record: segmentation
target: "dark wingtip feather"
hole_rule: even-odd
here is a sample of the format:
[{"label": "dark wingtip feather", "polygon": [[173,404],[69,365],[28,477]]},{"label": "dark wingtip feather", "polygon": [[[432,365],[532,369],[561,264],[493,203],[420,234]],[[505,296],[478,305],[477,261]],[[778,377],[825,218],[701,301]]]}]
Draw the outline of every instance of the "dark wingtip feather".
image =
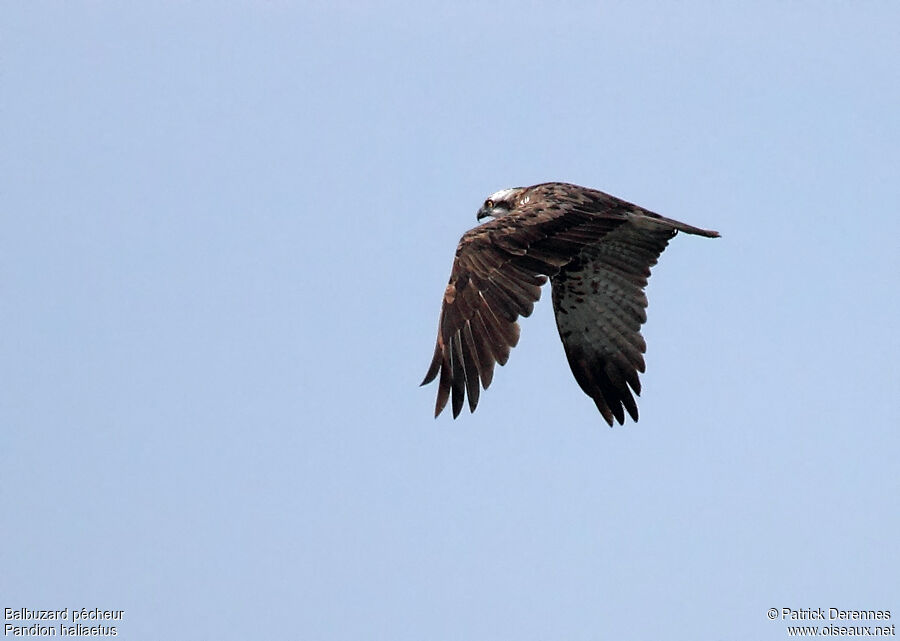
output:
[{"label": "dark wingtip feather", "polygon": [[457,418],[461,412],[463,405],[464,401],[462,393],[457,393],[456,388],[453,388],[451,396],[452,398],[452,415],[453,419]]},{"label": "dark wingtip feather", "polygon": [[442,359],[440,369],[440,377],[438,391],[435,408],[435,419],[440,414],[445,407],[448,401],[450,393],[450,374],[449,359]]},{"label": "dark wingtip feather", "polygon": [[626,398],[622,398],[626,409],[631,418],[634,422],[638,422],[638,409],[635,402],[633,398],[630,395]]},{"label": "dark wingtip feather", "polygon": [[442,348],[440,340],[437,341],[432,361],[429,367],[429,369],[419,387],[423,386],[433,381],[439,373],[442,359]]},{"label": "dark wingtip feather", "polygon": [[462,352],[461,341],[458,333],[450,338],[450,361],[451,401],[454,419],[458,416],[464,403],[466,379],[465,367]]},{"label": "dark wingtip feather", "polygon": [[613,416],[611,412],[602,397],[592,397],[601,415],[611,428],[612,428],[614,424],[613,420]]},{"label": "dark wingtip feather", "polygon": [[624,425],[625,415],[622,404],[617,401],[610,406],[613,413],[619,425]]},{"label": "dark wingtip feather", "polygon": [[476,352],[475,339],[472,334],[468,321],[460,333],[460,344],[463,356],[463,363],[466,373],[466,389],[470,413],[474,413],[476,407],[480,396],[479,383],[479,363]]}]

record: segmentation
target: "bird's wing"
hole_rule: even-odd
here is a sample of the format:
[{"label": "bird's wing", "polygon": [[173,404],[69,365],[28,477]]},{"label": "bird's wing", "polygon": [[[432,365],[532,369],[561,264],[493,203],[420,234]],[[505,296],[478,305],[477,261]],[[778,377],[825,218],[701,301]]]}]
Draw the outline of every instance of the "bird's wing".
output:
[{"label": "bird's wing", "polygon": [[716,237],[717,233],[699,229],[646,212],[632,212],[627,223],[619,226],[581,254],[552,278],[552,298],[558,328],[572,372],[583,391],[592,398],[605,420],[612,426],[614,417],[620,425],[624,423],[624,409],[637,422],[638,410],[632,392],[639,395],[641,388],[638,373],[646,371],[643,355],[647,348],[639,329],[646,320],[647,299],[644,291],[653,266],[676,231]]},{"label": "bird's wing", "polygon": [[488,222],[465,233],[457,248],[449,283],[444,294],[433,360],[422,384],[427,384],[439,376],[439,385],[434,416],[441,412],[452,396],[453,417],[458,416],[467,394],[470,411],[474,411],[479,399],[479,383],[485,390],[491,382],[495,362],[504,365],[519,336],[518,316],[530,316],[547,276],[553,276],[576,256],[626,220],[625,214],[614,210],[619,201],[611,199],[605,215],[576,206],[559,206],[536,196],[532,201],[512,214]]}]

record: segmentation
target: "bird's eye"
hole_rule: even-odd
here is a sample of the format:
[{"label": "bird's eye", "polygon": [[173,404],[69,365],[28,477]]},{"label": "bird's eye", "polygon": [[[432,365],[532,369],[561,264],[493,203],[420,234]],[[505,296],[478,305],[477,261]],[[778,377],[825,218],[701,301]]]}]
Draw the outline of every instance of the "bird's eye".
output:
[{"label": "bird's eye", "polygon": [[493,209],[495,204],[493,200],[492,199],[488,199],[485,203],[485,207],[488,209]]}]

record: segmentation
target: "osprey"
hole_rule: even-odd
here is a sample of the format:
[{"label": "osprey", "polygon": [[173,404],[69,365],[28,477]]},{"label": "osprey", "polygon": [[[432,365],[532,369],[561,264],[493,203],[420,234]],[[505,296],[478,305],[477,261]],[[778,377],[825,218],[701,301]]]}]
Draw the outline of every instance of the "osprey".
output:
[{"label": "osprey", "polygon": [[716,231],[700,229],[653,213],[603,192],[566,183],[553,182],[502,190],[491,195],[477,212],[477,219],[493,219],[468,231],[462,237],[457,248],[448,285],[444,293],[435,352],[422,386],[440,376],[434,417],[439,415],[451,397],[454,419],[459,414],[467,396],[470,412],[475,412],[481,388],[487,389],[492,380],[495,362],[504,365],[519,338],[518,316],[529,317],[549,277],[557,326],[572,373],[582,390],[593,400],[607,424],[624,423],[624,410],[637,422],[638,410],[632,391],[639,396],[641,389],[638,372],[644,373],[646,344],[639,331],[646,318],[647,299],[644,293],[651,268],[677,231],[711,238],[720,236]]}]

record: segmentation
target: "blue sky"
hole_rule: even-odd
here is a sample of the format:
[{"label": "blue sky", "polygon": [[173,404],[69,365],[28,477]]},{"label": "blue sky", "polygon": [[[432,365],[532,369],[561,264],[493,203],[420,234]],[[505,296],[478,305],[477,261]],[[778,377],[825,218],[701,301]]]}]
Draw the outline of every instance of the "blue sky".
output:
[{"label": "blue sky", "polygon": [[[227,3],[5,3],[0,11],[2,253],[0,501],[3,510],[0,607],[125,609],[120,638],[459,639],[777,639],[786,635],[786,623],[765,618],[768,608],[890,609],[900,617],[900,452],[898,258],[900,187],[900,10],[893,3]],[[441,297],[456,244],[489,192],[559,179],[594,187],[724,236],[716,241],[681,235],[666,250],[652,277],[640,423],[609,429],[568,371],[546,293],[474,415],[432,420],[435,387],[417,388],[431,358]]]}]

